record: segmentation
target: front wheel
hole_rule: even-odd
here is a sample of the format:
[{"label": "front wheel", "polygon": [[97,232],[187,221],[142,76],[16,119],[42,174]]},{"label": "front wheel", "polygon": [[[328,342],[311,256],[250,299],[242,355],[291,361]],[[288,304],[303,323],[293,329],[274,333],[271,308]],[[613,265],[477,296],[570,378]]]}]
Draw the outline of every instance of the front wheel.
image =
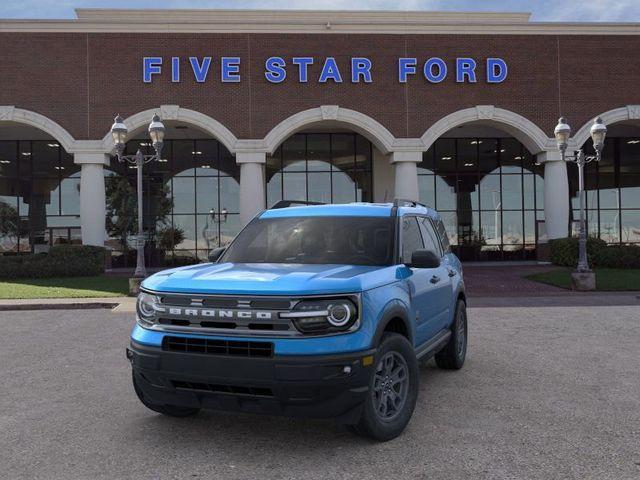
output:
[{"label": "front wheel", "polygon": [[151,410],[161,414],[173,417],[186,417],[194,415],[198,413],[200,409],[196,408],[183,407],[172,405],[163,404],[163,405],[150,402],[145,396],[138,384],[135,373],[132,372],[132,378],[134,389],[139,399],[143,404],[146,407]]},{"label": "front wheel", "polygon": [[373,372],[368,393],[360,420],[353,428],[356,433],[376,440],[383,441],[391,440],[401,434],[411,418],[417,399],[419,384],[418,365],[412,345],[405,337],[394,333],[388,333],[383,336],[375,361],[376,366]]},{"label": "front wheel", "polygon": [[435,360],[438,367],[442,369],[461,369],[465,361],[467,348],[467,322],[466,305],[463,300],[458,300],[456,308],[455,317],[451,329],[452,334],[446,346],[439,352],[435,356]]}]

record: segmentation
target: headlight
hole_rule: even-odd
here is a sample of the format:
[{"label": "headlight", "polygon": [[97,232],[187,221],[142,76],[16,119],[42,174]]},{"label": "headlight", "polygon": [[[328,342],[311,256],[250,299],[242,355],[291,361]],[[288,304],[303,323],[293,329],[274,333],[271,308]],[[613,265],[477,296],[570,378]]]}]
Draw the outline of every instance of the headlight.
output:
[{"label": "headlight", "polygon": [[155,319],[156,312],[159,304],[160,304],[160,300],[157,296],[144,292],[140,292],[137,299],[136,308],[137,314],[140,321],[146,324],[153,324]]},{"label": "headlight", "polygon": [[327,333],[347,331],[355,326],[358,319],[358,315],[357,308],[354,302],[346,298],[338,298],[334,299],[317,299],[303,300],[297,303],[291,312],[281,313],[279,317],[291,319],[295,327],[303,333]]}]

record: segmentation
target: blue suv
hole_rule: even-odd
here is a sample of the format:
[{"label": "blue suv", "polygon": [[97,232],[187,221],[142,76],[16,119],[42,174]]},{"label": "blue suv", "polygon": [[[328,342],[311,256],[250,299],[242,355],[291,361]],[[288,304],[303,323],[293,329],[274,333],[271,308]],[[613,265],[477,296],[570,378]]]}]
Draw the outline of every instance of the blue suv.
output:
[{"label": "blue suv", "polygon": [[467,341],[467,322],[464,286],[460,261],[451,251],[443,223],[436,211],[414,202],[397,201],[392,204],[299,205],[286,201],[256,216],[227,248],[214,251],[210,263],[162,271],[144,280],[137,302],[137,319],[126,354],[133,367],[133,385],[141,402],[150,409],[171,416],[190,416],[204,408],[280,415],[334,418],[352,428],[356,433],[384,441],[399,436],[411,418],[419,390],[418,360],[434,357],[439,368],[460,369],[465,361]]}]

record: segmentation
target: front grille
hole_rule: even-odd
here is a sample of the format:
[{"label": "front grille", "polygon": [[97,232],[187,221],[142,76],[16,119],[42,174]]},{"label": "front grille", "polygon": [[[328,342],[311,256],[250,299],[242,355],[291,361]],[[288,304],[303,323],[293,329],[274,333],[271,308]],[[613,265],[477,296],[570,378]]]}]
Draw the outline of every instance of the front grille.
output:
[{"label": "front grille", "polygon": [[224,355],[250,357],[273,357],[273,342],[240,341],[197,338],[178,337],[172,336],[166,336],[163,340],[162,346],[163,350],[168,351],[217,355]]},{"label": "front grille", "polygon": [[274,397],[273,391],[269,388],[264,387],[227,385],[203,383],[178,380],[172,380],[171,382],[174,388],[178,389],[207,392],[228,394],[267,397]]}]

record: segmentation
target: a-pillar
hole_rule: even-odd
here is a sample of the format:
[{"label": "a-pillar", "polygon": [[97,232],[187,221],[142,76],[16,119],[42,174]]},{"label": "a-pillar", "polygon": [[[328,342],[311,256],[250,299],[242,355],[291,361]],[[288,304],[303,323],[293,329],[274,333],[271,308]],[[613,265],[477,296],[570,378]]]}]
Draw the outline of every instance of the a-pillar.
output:
[{"label": "a-pillar", "polygon": [[266,154],[263,152],[236,152],[236,161],[240,166],[240,218],[243,226],[247,223],[259,212],[265,208],[265,186],[264,167],[266,160]]},{"label": "a-pillar", "polygon": [[566,162],[562,161],[560,152],[552,151],[539,153],[537,156],[537,161],[544,164],[544,191],[545,221],[548,239],[563,238],[568,237],[569,210],[569,189]]},{"label": "a-pillar", "polygon": [[82,153],[74,153],[74,163],[81,165],[80,196],[80,213],[82,241],[83,245],[104,246],[105,238],[106,203],[104,174],[103,167],[109,164],[109,156],[103,153]]},{"label": "a-pillar", "polygon": [[397,152],[392,152],[390,156],[395,169],[395,187],[394,198],[399,199],[419,201],[418,177],[417,172],[417,164],[422,161],[422,151],[399,151]]}]

